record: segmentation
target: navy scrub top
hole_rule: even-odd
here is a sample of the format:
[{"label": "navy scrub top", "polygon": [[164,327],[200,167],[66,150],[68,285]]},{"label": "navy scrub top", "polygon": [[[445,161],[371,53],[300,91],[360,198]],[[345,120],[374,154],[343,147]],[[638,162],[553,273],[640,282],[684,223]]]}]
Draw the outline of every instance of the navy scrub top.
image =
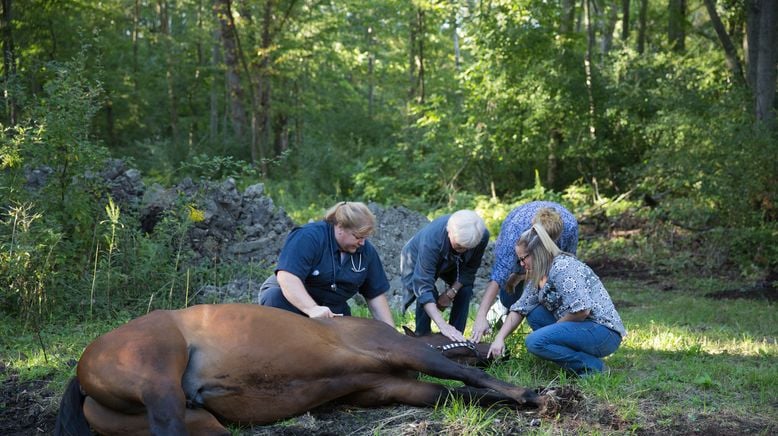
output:
[{"label": "navy scrub top", "polygon": [[369,300],[389,291],[389,283],[375,247],[368,241],[354,253],[345,253],[342,263],[338,244],[334,236],[334,226],[324,221],[318,221],[293,229],[288,236],[279,257],[276,273],[280,270],[287,271],[301,279],[307,291],[317,304],[335,309],[347,306],[346,302],[358,292]]}]

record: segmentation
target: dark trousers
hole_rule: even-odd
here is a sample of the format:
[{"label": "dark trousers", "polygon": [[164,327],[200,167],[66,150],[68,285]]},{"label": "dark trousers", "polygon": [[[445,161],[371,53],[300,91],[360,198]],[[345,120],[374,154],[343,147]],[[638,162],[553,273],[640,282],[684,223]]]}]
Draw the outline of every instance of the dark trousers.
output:
[{"label": "dark trousers", "polygon": [[[468,318],[470,302],[473,294],[473,285],[462,287],[454,299],[450,308],[448,323],[461,332],[464,332]],[[416,311],[416,326],[415,330],[416,334],[423,335],[431,333],[431,319],[424,310],[423,306],[417,302]],[[435,292],[435,298],[437,299],[439,293]]]}]

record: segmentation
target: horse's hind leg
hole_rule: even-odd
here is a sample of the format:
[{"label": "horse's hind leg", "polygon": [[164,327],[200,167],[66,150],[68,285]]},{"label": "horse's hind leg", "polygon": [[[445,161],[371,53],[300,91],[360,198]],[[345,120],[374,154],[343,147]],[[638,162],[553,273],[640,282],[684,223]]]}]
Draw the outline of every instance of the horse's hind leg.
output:
[{"label": "horse's hind leg", "polygon": [[[84,409],[85,413],[93,429],[99,434],[112,435],[149,435],[149,421],[146,413],[132,414],[126,414],[115,411],[99,404],[90,397],[86,398]],[[222,436],[230,434],[212,414],[203,409],[186,409],[184,418],[186,429],[189,435],[196,436]]]},{"label": "horse's hind leg", "polygon": [[[146,427],[152,435],[186,434],[185,421],[186,400],[181,381],[188,362],[187,343],[174,321],[167,312],[153,312],[103,336],[91,344],[83,354],[78,366],[78,376],[87,395],[99,403],[118,412],[131,415],[143,411],[149,412]],[[112,364],[116,361],[122,365]]]}]

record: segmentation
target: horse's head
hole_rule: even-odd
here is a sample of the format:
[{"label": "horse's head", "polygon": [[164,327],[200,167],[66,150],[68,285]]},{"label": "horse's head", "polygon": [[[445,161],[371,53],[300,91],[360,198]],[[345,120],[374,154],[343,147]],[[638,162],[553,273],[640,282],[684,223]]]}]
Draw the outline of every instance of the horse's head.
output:
[{"label": "horse's head", "polygon": [[449,339],[440,333],[436,333],[425,335],[418,335],[412,330],[405,326],[402,326],[405,334],[423,341],[432,347],[440,351],[443,355],[456,362],[472,366],[481,367],[486,367],[497,360],[501,359],[487,358],[488,352],[491,344],[483,342],[479,343],[468,342],[455,342]]}]

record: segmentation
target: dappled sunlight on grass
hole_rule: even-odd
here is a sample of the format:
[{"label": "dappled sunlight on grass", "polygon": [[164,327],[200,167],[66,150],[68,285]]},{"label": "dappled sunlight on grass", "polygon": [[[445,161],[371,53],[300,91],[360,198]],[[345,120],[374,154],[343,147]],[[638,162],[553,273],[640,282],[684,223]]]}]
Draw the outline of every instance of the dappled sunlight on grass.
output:
[{"label": "dappled sunlight on grass", "polygon": [[759,337],[741,334],[723,327],[706,329],[702,332],[697,332],[687,326],[663,325],[652,321],[648,326],[638,325],[629,325],[631,333],[623,345],[637,349],[679,352],[689,355],[707,354],[711,355],[774,356],[778,357],[778,346],[775,342],[775,338]]}]

